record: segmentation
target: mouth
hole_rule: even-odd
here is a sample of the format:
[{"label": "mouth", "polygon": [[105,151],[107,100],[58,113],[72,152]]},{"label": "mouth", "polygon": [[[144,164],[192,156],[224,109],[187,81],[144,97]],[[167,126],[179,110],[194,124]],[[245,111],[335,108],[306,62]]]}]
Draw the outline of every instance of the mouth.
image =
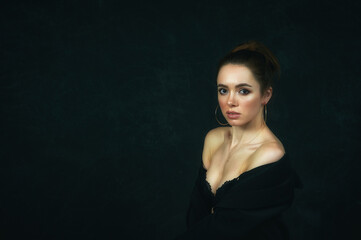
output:
[{"label": "mouth", "polygon": [[236,119],[240,117],[240,113],[232,111],[227,111],[226,113],[228,117],[228,118],[232,119]]},{"label": "mouth", "polygon": [[233,111],[228,111],[225,113],[230,114],[240,114],[240,113]]}]

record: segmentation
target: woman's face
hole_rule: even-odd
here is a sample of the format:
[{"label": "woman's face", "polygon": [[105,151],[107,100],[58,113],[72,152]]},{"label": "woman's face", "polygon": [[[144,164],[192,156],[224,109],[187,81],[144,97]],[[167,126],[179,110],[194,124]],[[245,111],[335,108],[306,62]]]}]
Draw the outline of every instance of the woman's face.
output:
[{"label": "woman's face", "polygon": [[260,85],[254,77],[250,69],[243,65],[227,64],[220,68],[217,79],[218,97],[218,101],[223,115],[231,126],[241,126],[246,124],[257,118],[257,116],[262,117],[262,108],[269,100],[272,94],[272,88],[269,88],[263,96],[262,95],[260,89]]}]

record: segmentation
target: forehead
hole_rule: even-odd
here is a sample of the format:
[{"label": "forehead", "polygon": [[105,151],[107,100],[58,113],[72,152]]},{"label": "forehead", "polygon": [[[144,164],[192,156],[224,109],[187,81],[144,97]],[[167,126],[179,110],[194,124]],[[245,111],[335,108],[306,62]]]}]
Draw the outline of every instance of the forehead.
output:
[{"label": "forehead", "polygon": [[253,87],[259,87],[259,85],[257,81],[254,77],[250,69],[247,67],[243,65],[228,64],[220,68],[217,78],[217,84],[222,84],[226,85],[230,87],[235,86],[242,83],[246,83],[252,86]]}]

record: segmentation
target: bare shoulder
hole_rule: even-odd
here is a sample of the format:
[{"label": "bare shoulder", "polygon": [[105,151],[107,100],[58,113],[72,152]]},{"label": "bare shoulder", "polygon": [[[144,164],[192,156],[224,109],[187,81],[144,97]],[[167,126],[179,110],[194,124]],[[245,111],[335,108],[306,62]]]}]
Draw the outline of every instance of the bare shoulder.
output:
[{"label": "bare shoulder", "polygon": [[268,142],[261,145],[252,155],[252,162],[250,168],[252,168],[271,163],[276,162],[282,158],[284,156],[285,152],[284,148],[281,142],[279,141],[271,141],[273,142]]},{"label": "bare shoulder", "polygon": [[205,142],[209,143],[213,143],[221,140],[223,141],[224,139],[224,135],[228,130],[229,132],[229,127],[220,127],[212,129],[207,133],[207,134],[205,138]]},{"label": "bare shoulder", "polygon": [[204,143],[202,158],[203,159],[203,163],[206,169],[207,169],[210,164],[211,157],[212,155],[224,141],[224,135],[229,131],[229,127],[220,127],[212,129],[208,132],[205,138]]}]

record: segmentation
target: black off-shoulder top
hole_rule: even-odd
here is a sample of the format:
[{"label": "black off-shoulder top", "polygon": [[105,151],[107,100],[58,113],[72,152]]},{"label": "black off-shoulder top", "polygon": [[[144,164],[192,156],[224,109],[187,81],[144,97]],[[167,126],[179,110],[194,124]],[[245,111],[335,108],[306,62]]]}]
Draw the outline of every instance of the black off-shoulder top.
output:
[{"label": "black off-shoulder top", "polygon": [[268,239],[277,240],[289,239],[287,229],[282,221],[281,215],[292,203],[294,195],[294,188],[300,186],[299,179],[290,165],[287,153],[278,161],[263,165],[252,169],[241,174],[237,177],[231,180],[226,182],[218,188],[215,194],[211,191],[211,187],[206,178],[207,171],[203,166],[203,162],[201,161],[198,174],[195,185],[192,192],[187,214],[187,231],[176,238],[177,240],[186,239],[220,239],[224,240],[229,239],[239,239],[248,240],[255,239],[264,240]]}]

